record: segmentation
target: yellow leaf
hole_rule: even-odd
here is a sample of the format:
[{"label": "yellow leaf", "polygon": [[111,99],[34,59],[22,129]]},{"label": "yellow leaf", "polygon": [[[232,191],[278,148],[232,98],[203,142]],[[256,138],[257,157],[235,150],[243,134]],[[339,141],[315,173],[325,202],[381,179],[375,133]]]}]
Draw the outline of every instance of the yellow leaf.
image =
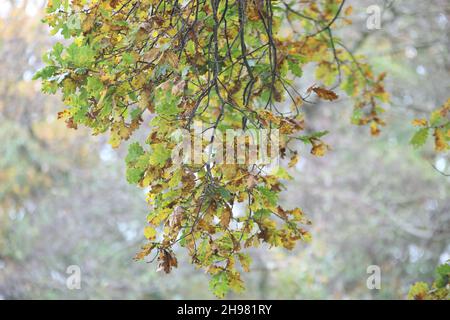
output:
[{"label": "yellow leaf", "polygon": [[439,129],[435,129],[434,135],[435,139],[435,150],[438,152],[446,151],[449,147],[448,143],[445,140],[444,133]]}]

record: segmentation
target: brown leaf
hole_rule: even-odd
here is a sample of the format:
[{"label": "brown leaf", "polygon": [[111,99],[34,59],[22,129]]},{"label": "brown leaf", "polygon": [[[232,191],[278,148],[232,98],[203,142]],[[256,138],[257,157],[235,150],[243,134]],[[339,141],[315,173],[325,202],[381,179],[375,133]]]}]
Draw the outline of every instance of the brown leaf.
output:
[{"label": "brown leaf", "polygon": [[285,210],[280,206],[277,207],[277,212],[279,216],[283,218],[287,218],[287,214]]},{"label": "brown leaf", "polygon": [[295,152],[291,158],[288,164],[289,169],[290,168],[293,167],[297,164],[299,160],[299,156],[297,152]]}]

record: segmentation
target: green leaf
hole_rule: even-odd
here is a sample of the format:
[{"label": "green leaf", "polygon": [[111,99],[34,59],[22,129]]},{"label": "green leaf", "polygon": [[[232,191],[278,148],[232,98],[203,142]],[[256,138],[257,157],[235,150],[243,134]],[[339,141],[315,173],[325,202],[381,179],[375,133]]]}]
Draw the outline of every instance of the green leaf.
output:
[{"label": "green leaf", "polygon": [[311,143],[311,139],[316,138],[316,139],[320,139],[321,138],[329,133],[329,131],[317,131],[319,132],[315,132],[309,135],[301,136],[297,137],[296,139],[300,140],[306,144],[310,144]]},{"label": "green leaf", "polygon": [[442,119],[441,113],[438,109],[437,111],[432,112],[430,119],[430,125],[434,127],[438,126],[440,123]]},{"label": "green leaf", "polygon": [[41,69],[34,75],[33,80],[36,80],[40,78],[45,80],[55,75],[55,74],[58,69],[58,67],[54,66],[48,66]]},{"label": "green leaf", "polygon": [[165,116],[173,116],[179,113],[180,109],[178,108],[179,98],[171,94],[171,90],[163,91],[162,89],[158,89],[156,92],[155,107],[156,112],[160,115]]},{"label": "green leaf", "polygon": [[270,216],[272,213],[273,212],[267,209],[260,209],[256,211],[255,211],[253,215],[253,218],[256,220],[262,220],[260,219],[265,218],[270,217]]},{"label": "green leaf", "polygon": [[148,162],[148,154],[146,157],[144,149],[140,146],[138,142],[133,142],[135,143],[130,144],[128,148],[128,153],[125,159],[127,166],[126,173],[126,177],[127,181],[131,184],[135,184],[140,182],[144,175],[147,168]]},{"label": "green leaf", "polygon": [[61,4],[61,0],[53,0],[52,4],[50,5],[52,6],[48,6],[46,10],[47,13],[51,13],[55,11],[60,8]]}]

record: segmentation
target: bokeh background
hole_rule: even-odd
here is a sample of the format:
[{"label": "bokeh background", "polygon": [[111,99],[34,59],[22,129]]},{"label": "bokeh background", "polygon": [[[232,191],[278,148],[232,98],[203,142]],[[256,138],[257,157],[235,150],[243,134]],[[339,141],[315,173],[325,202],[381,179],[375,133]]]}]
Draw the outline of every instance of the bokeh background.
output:
[{"label": "bokeh background", "polygon": [[[387,86],[393,100],[386,113],[387,126],[379,138],[371,138],[366,128],[350,127],[351,101],[343,98],[337,103],[305,106],[306,117],[315,130],[328,129],[330,133],[325,140],[333,147],[326,157],[319,159],[309,156],[309,151],[300,145],[302,159],[291,173],[295,178],[284,193],[282,201],[287,206],[303,208],[313,222],[311,243],[298,245],[293,251],[263,248],[252,251],[253,271],[244,275],[248,289],[241,295],[229,294],[230,299],[404,299],[411,284],[417,281],[431,281],[435,267],[450,258],[450,178],[438,172],[450,172],[449,155],[435,155],[431,146],[416,151],[408,144],[413,132],[412,119],[425,116],[433,109],[443,104],[450,93],[450,58],[449,51],[450,3],[446,0],[354,1],[353,23],[337,33],[355,53],[365,54],[378,71],[388,71]],[[142,232],[148,211],[143,190],[127,184],[124,175],[125,144],[118,150],[111,149],[105,137],[94,137],[85,129],[71,130],[55,117],[62,107],[59,97],[41,95],[39,85],[30,78],[42,66],[41,55],[57,40],[41,22],[44,0],[0,0],[0,299],[176,299],[215,298],[208,290],[207,276],[191,266],[183,253],[179,254],[179,268],[169,275],[156,272],[156,265],[131,261],[144,239]],[[381,30],[367,30],[368,5],[379,5],[383,10]],[[66,268],[71,265],[79,265],[82,272],[82,289],[68,290]],[[368,265],[379,265],[382,273],[381,290],[369,290],[366,285]],[[145,127],[135,139],[145,139]]]}]

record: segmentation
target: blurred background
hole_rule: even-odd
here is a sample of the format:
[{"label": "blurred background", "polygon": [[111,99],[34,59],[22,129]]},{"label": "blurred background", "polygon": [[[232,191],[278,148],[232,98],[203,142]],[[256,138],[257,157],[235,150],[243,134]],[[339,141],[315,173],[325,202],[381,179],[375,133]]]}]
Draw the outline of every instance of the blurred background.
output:
[{"label": "blurred background", "polygon": [[[300,206],[313,222],[311,243],[298,245],[293,251],[262,248],[251,252],[253,259],[252,273],[243,275],[248,289],[240,295],[230,294],[230,299],[404,299],[411,284],[417,281],[431,281],[435,267],[450,258],[450,179],[438,171],[450,173],[450,156],[434,154],[431,144],[422,150],[414,150],[408,143],[414,131],[410,120],[422,117],[445,102],[450,92],[450,61],[449,50],[450,4],[448,0],[369,1],[353,0],[353,23],[338,32],[352,50],[366,55],[377,71],[388,71],[387,86],[393,100],[386,113],[387,126],[379,137],[371,138],[367,128],[350,126],[352,102],[342,97],[339,103],[305,106],[306,118],[316,131],[327,129],[331,133],[324,139],[333,149],[321,160],[308,155],[310,151],[300,145],[302,159],[290,173],[296,178],[289,183],[282,200],[287,207]],[[31,80],[35,71],[42,67],[41,56],[57,40],[41,22],[44,0],[0,0],[0,299],[192,299],[215,298],[208,290],[207,276],[192,267],[180,249],[179,267],[169,275],[156,272],[156,265],[131,260],[144,240],[142,231],[148,212],[144,192],[126,183],[124,163],[126,145],[113,151],[104,137],[94,137],[85,129],[71,130],[55,117],[62,107],[59,97],[41,95],[39,84]],[[67,269],[71,265],[79,265],[82,273],[81,290],[70,290],[66,287]],[[381,30],[368,30],[366,8],[377,4],[382,10]],[[381,269],[381,290],[369,290],[366,285],[368,265],[378,265]],[[135,139],[143,139],[147,128],[143,128]]]}]

